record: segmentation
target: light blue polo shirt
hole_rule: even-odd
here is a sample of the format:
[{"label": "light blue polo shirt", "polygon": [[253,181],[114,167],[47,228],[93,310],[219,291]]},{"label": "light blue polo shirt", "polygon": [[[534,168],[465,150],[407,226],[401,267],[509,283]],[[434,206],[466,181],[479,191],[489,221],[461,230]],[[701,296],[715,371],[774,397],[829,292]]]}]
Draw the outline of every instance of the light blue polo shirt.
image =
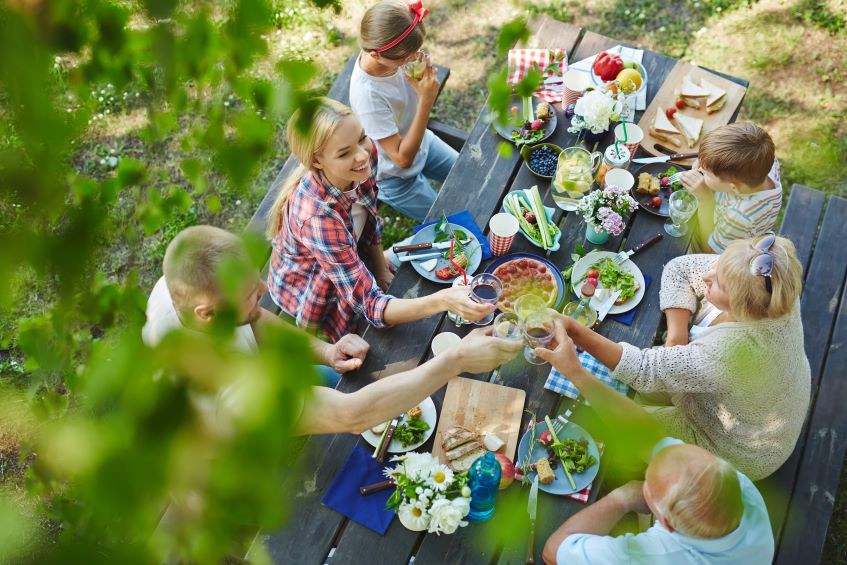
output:
[{"label": "light blue polo shirt", "polygon": [[[724,537],[716,539],[700,539],[669,531],[658,521],[645,532],[614,537],[585,534],[574,534],[564,540],[557,552],[558,565],[581,564],[618,564],[683,565],[687,564],[718,565],[738,564],[742,565],[771,564],[774,554],[774,541],[767,511],[763,498],[751,481],[744,474],[738,472],[743,501],[744,512],[738,528]],[[663,448],[684,442],[674,438],[665,438],[653,449],[653,458]]]}]

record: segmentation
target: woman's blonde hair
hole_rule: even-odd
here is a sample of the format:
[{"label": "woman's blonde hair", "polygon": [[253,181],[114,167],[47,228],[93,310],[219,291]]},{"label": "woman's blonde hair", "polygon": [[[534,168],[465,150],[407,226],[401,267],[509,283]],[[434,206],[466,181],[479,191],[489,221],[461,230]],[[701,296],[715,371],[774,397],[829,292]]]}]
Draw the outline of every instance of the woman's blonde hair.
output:
[{"label": "woman's blonde hair", "polygon": [[299,184],[302,177],[307,171],[311,170],[314,157],[324,146],[345,118],[353,115],[351,108],[335,100],[323,96],[309,101],[308,106],[315,106],[311,121],[307,124],[298,123],[302,120],[305,106],[294,111],[287,124],[286,133],[288,144],[292,153],[300,163],[281,186],[268,216],[267,237],[272,240],[281,228],[284,209],[290,196]]},{"label": "woman's blonde hair", "polygon": [[772,293],[768,294],[764,277],[751,274],[751,262],[762,253],[754,247],[762,237],[733,241],[721,255],[717,265],[718,273],[721,278],[721,286],[729,296],[731,313],[738,320],[757,320],[767,318],[779,318],[789,313],[796,304],[802,289],[802,266],[797,257],[795,247],[791,241],[777,236],[769,251],[773,261],[771,276]]},{"label": "woman's blonde hair", "polygon": [[[415,19],[414,14],[407,3],[400,0],[386,0],[375,5],[367,10],[362,19],[360,24],[359,45],[366,52],[374,51],[386,46],[397,38],[410,27]],[[384,57],[395,60],[403,59],[415,53],[421,48],[426,34],[424,25],[421,20],[411,31],[408,35],[395,46],[380,53]]]}]

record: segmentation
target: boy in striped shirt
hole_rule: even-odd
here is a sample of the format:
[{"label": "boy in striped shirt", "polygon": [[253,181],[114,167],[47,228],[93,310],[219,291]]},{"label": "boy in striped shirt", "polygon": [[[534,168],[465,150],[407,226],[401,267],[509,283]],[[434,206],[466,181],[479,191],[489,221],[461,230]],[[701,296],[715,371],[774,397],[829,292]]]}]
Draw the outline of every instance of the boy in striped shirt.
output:
[{"label": "boy in striped shirt", "polygon": [[683,173],[679,181],[699,199],[698,214],[699,232],[696,244],[702,252],[721,253],[733,240],[751,238],[773,230],[782,204],[782,189],[780,177],[780,165],[775,156],[774,143],[766,132],[753,124],[742,123],[725,125],[706,134],[700,143],[699,156],[691,171]]}]

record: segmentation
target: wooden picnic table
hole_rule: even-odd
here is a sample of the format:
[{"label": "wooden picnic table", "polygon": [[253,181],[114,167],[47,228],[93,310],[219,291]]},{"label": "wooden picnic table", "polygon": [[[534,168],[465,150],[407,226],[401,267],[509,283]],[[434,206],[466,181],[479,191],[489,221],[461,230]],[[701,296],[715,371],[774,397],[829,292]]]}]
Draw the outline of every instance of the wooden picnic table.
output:
[{"label": "wooden picnic table", "polygon": [[[395,518],[383,537],[321,504],[320,499],[361,437],[349,434],[311,437],[306,444],[300,465],[310,471],[290,495],[291,514],[283,530],[263,535],[266,547],[275,563],[322,564],[370,563],[407,564],[413,556],[416,564],[467,563],[522,563],[526,561],[527,489],[516,484],[500,493],[494,519],[482,525],[472,524],[451,535],[440,536],[408,531]],[[507,192],[538,185],[547,205],[552,205],[549,181],[531,175],[516,150],[507,158],[496,151],[502,139],[493,132],[483,108],[429,215],[429,220],[467,208],[484,231]],[[339,390],[350,393],[381,377],[411,369],[430,357],[429,344],[435,334],[448,330],[463,334],[470,328],[459,329],[443,314],[384,330],[365,328],[362,334],[372,347],[362,369],[341,379]],[[643,347],[652,345],[660,325],[659,290],[662,267],[671,259],[686,252],[687,239],[666,237],[634,258],[643,273],[653,277],[633,321],[629,326],[608,319],[598,330],[611,339]],[[560,250],[546,253],[519,235],[510,251],[535,253],[546,257],[561,269],[566,267],[576,244],[616,251],[632,246],[663,230],[664,219],[642,212],[635,212],[622,236],[611,238],[604,246],[593,246],[584,241],[585,223],[577,214],[557,211],[555,219],[562,232]],[[462,375],[526,390],[526,408],[540,415],[560,413],[573,405],[573,401],[543,388],[550,365],[528,365],[520,356],[491,374]],[[533,33],[525,47],[566,48],[570,61],[577,61],[623,42],[541,16],[529,22]],[[541,562],[540,555],[544,541],[563,521],[586,506],[571,499],[540,493],[538,507],[536,562]],[[389,294],[409,298],[429,294],[444,287],[420,278],[410,266],[403,265],[394,278]],[[645,49],[643,63],[649,74],[647,97],[648,106],[676,61],[669,57]],[[563,118],[549,141],[564,148],[576,143]],[[574,410],[573,420],[594,429],[590,409],[580,404]],[[597,497],[604,467],[601,460],[601,473],[592,489],[591,500]],[[444,388],[432,396],[440,411]],[[609,138],[598,145],[601,150],[614,140]],[[725,77],[746,87],[744,79]],[[503,531],[519,532],[505,540]],[[420,449],[431,450],[433,438]],[[524,414],[522,430],[529,420]]]}]

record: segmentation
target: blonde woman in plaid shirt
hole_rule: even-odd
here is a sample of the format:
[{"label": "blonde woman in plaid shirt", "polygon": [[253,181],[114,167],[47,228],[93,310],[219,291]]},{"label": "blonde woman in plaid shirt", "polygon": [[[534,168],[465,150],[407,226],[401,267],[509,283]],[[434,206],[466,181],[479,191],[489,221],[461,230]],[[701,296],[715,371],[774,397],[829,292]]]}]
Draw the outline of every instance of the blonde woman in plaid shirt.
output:
[{"label": "blonde woman in plaid shirt", "polygon": [[[371,326],[380,327],[417,320],[449,309],[467,320],[478,320],[489,314],[495,307],[471,301],[468,287],[457,286],[418,298],[396,298],[385,293],[393,278],[381,248],[382,221],[377,212],[377,190],[375,174],[378,157],[373,142],[366,136],[361,124],[350,108],[334,100],[321,97],[311,120],[302,132],[297,126],[302,114],[299,110],[292,115],[287,128],[288,145],[301,164],[281,188],[268,217],[268,234],[273,248],[268,278],[269,291],[274,302],[300,326],[320,331],[332,341],[356,330],[356,316],[362,316]],[[363,255],[371,263],[373,271],[363,261]]]}]

